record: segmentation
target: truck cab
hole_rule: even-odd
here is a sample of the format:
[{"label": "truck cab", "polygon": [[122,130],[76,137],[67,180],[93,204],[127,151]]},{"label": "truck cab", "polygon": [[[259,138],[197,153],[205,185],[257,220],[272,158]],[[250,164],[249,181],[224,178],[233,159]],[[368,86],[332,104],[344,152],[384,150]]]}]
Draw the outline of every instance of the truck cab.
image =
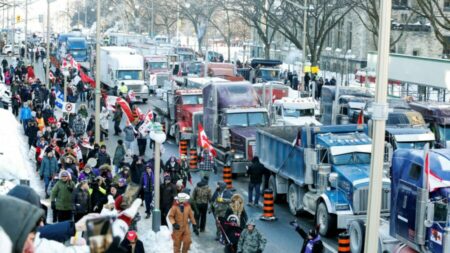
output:
[{"label": "truck cab", "polygon": [[144,77],[149,87],[150,91],[155,92],[157,88],[161,88],[164,84],[164,82],[169,81],[170,70],[169,67],[168,60],[167,56],[161,55],[148,55],[144,57]]},{"label": "truck cab", "polygon": [[310,125],[312,124],[318,126],[323,125],[318,121],[316,119],[315,114],[316,104],[313,98],[292,98],[284,97],[284,98],[276,100],[273,103],[271,113],[271,118],[276,125],[288,125],[297,126]]},{"label": "truck cab", "polygon": [[280,74],[281,70],[279,66],[282,65],[282,62],[278,60],[262,59],[251,59],[249,68],[243,68],[238,70],[239,74],[243,76],[247,80],[253,83],[257,83],[275,81],[280,81]]},{"label": "truck cab", "polygon": [[89,56],[89,48],[86,39],[82,37],[68,37],[66,43],[66,47],[67,53],[71,55],[76,61],[83,65],[85,66],[83,67],[89,68],[89,61],[90,63]]},{"label": "truck cab", "polygon": [[436,136],[436,140],[435,145],[436,148],[450,148],[450,104],[441,102],[410,102],[409,105],[415,110],[421,113],[426,123],[428,123],[430,128]]}]

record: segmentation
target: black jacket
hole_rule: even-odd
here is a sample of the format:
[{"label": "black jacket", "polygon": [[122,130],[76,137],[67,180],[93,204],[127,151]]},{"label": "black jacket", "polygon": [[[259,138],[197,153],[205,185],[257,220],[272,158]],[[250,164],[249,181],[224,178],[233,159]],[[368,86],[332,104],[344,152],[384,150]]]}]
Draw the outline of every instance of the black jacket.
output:
[{"label": "black jacket", "polygon": [[[128,253],[132,253],[132,248],[128,239],[125,238],[122,242],[120,246],[127,250],[125,251]],[[137,239],[134,253],[145,253],[144,247],[142,241],[138,240]]]},{"label": "black jacket", "polygon": [[247,172],[250,178],[250,183],[258,184],[262,183],[262,178],[264,174],[266,169],[265,168],[262,164],[258,162],[254,162],[249,168]]},{"label": "black jacket", "polygon": [[88,191],[84,191],[79,187],[77,187],[73,193],[72,197],[74,208],[73,206],[74,213],[78,213],[82,214],[90,212],[90,196]]},{"label": "black jacket", "polygon": [[[308,242],[309,241],[308,236],[308,235],[302,228],[298,227],[297,226],[296,230],[300,235],[303,239],[303,244],[300,253],[304,253]],[[324,248],[321,239],[314,244],[312,252],[315,253],[322,253],[324,252]]]}]

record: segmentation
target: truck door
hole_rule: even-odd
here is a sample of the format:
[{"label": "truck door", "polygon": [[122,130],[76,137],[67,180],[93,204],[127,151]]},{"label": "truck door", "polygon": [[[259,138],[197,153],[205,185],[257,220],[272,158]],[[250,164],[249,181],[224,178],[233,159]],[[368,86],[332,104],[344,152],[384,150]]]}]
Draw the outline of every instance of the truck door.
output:
[{"label": "truck door", "polygon": [[416,215],[417,193],[418,185],[421,185],[420,181],[422,173],[422,166],[411,162],[411,166],[402,173],[402,177],[399,181],[398,189],[397,204],[397,212],[393,211],[396,221],[396,234],[401,237],[411,242],[415,242],[416,228]]}]

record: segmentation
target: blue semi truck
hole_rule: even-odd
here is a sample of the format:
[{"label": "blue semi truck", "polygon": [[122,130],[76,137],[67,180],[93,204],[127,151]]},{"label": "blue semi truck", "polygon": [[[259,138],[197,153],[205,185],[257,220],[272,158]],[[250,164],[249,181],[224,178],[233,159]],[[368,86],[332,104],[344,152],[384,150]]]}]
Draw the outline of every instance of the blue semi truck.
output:
[{"label": "blue semi truck", "polygon": [[[379,237],[373,239],[378,241],[378,253],[388,252],[409,253],[413,252],[430,253],[450,253],[450,149],[437,149],[428,151],[428,155],[430,174],[429,178],[424,170],[426,153],[422,150],[404,149],[399,149],[394,152],[391,173],[391,195],[390,200],[392,204],[389,219],[382,219],[379,231]],[[350,242],[351,253],[363,252],[364,244],[365,224],[364,220],[354,220],[349,224]]]},{"label": "blue semi truck", "polygon": [[[284,194],[289,205],[290,212],[295,215],[300,211],[306,211],[316,216],[316,223],[320,225],[320,234],[329,236],[336,228],[345,229],[352,220],[365,219],[367,211],[371,154],[371,141],[362,125],[333,125],[329,126],[307,126],[303,127],[293,126],[271,127],[259,129],[256,135],[256,153],[259,157],[261,162],[271,173],[268,185],[273,190],[276,200]],[[387,168],[379,168],[386,170],[385,177],[383,178],[382,215],[387,215],[390,209],[390,181],[387,174]]]}]

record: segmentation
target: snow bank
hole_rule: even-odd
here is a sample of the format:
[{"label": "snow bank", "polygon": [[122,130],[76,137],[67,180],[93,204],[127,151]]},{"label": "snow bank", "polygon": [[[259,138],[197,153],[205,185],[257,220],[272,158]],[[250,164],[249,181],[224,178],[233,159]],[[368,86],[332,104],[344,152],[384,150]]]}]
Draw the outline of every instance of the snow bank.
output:
[{"label": "snow bank", "polygon": [[4,179],[19,184],[21,180],[30,180],[30,186],[39,192],[42,191],[42,187],[39,183],[37,176],[35,175],[33,163],[29,160],[28,155],[29,150],[27,140],[23,132],[23,127],[15,118],[11,111],[0,109],[0,179]]},{"label": "snow bank", "polygon": [[[143,242],[145,248],[145,252],[154,253],[162,253],[173,252],[173,241],[171,236],[171,232],[169,230],[167,226],[161,226],[160,231],[156,233],[149,229],[147,233],[143,237],[139,237]],[[189,253],[203,253],[206,251],[201,250],[199,244],[193,241],[190,248]],[[194,234],[191,235],[195,236]]]}]

